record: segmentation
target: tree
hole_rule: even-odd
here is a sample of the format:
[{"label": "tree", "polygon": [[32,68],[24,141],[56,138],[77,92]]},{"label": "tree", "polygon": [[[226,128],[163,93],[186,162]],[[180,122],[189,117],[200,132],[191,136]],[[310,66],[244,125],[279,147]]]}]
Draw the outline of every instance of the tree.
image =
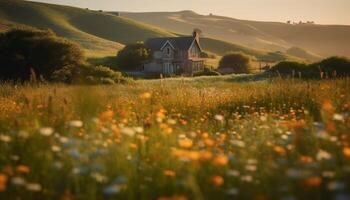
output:
[{"label": "tree", "polygon": [[31,28],[16,28],[0,34],[0,79],[7,80],[21,80],[23,81],[28,80],[33,73],[38,77],[40,76],[47,80],[50,80],[51,74],[55,71],[69,65],[76,65],[83,62],[84,58],[83,53],[80,46],[65,39],[58,37],[50,30],[42,30]]},{"label": "tree", "polygon": [[120,69],[127,70],[135,70],[139,68],[146,61],[150,58],[150,50],[146,48],[144,44],[142,43],[136,43],[134,44],[126,45],[122,50],[118,52],[117,57],[117,64]]},{"label": "tree", "polygon": [[243,53],[230,53],[224,56],[223,56],[219,63],[219,69],[226,69],[228,68],[233,70],[233,73],[249,73],[250,63],[250,57]]}]

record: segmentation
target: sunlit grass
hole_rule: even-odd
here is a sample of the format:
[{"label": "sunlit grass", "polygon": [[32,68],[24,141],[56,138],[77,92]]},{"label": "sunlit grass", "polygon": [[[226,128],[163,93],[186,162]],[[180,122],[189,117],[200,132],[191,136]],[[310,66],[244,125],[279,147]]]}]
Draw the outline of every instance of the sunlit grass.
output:
[{"label": "sunlit grass", "polygon": [[0,86],[0,199],[6,199],[210,199],[328,199],[349,198],[350,162],[349,132],[350,90],[350,79],[314,81],[282,80],[275,79],[257,82],[237,82],[230,75],[219,78],[170,79],[151,81],[140,81],[133,85],[103,86],[71,86],[59,85],[19,86],[4,84]]}]

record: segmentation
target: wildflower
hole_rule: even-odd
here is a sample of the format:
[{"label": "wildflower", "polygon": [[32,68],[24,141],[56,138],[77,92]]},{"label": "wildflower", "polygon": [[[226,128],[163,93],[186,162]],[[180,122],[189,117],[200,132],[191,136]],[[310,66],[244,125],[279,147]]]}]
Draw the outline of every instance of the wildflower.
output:
[{"label": "wildflower", "polygon": [[141,96],[138,96],[142,99],[148,99],[152,97],[152,94],[150,92],[146,92],[139,95]]},{"label": "wildflower", "polygon": [[114,195],[119,193],[121,189],[119,185],[113,184],[115,185],[111,185],[107,187],[103,190],[103,193],[106,195]]},{"label": "wildflower", "polygon": [[243,141],[239,140],[231,140],[231,144],[234,146],[241,147],[239,148],[244,148],[245,147],[245,143]]},{"label": "wildflower", "polygon": [[134,143],[129,143],[129,147],[132,149],[137,149],[138,147],[138,145]]},{"label": "wildflower", "polygon": [[208,138],[204,140],[204,144],[209,147],[214,146],[215,142],[211,139]]},{"label": "wildflower", "polygon": [[213,185],[218,186],[220,186],[224,184],[224,178],[221,176],[216,175],[211,177],[210,176],[210,181]]},{"label": "wildflower", "polygon": [[134,127],[135,132],[141,134],[145,131],[144,130],[143,127]]},{"label": "wildflower", "polygon": [[327,160],[331,159],[332,155],[331,157],[331,154],[326,151],[320,149],[317,154],[316,157],[317,160],[319,161],[323,160]]},{"label": "wildflower", "polygon": [[55,152],[60,152],[61,151],[61,147],[57,146],[58,145],[53,145],[51,148],[52,151]]},{"label": "wildflower", "polygon": [[121,128],[121,133],[130,137],[133,137],[135,134],[135,130],[131,128],[126,127],[122,127],[124,128]]},{"label": "wildflower", "polygon": [[185,196],[179,195],[174,195],[170,197],[164,197],[166,196],[162,197],[160,197],[156,200],[185,200],[189,199]]},{"label": "wildflower", "polygon": [[107,177],[99,173],[95,172],[93,174],[92,172],[90,176],[96,180],[97,182],[102,183],[106,182],[108,179]]},{"label": "wildflower", "polygon": [[229,160],[227,156],[225,155],[218,155],[218,156],[214,158],[213,163],[214,165],[219,166],[223,166],[227,165]]},{"label": "wildflower", "polygon": [[178,142],[180,147],[185,148],[191,148],[193,145],[193,141],[189,139],[185,138],[186,139],[180,139]]},{"label": "wildflower", "polygon": [[350,158],[350,147],[344,147],[343,149],[343,153],[345,157]]},{"label": "wildflower", "polygon": [[240,172],[236,170],[229,170],[227,173],[228,176],[237,177],[240,175]]},{"label": "wildflower", "polygon": [[299,157],[299,161],[305,164],[308,164],[313,162],[314,161],[312,157],[307,156],[303,156],[303,155]]},{"label": "wildflower", "polygon": [[48,136],[52,135],[54,131],[53,128],[49,127],[42,127],[44,128],[40,128],[40,131],[39,129],[40,134],[44,136]]},{"label": "wildflower", "polygon": [[11,178],[11,183],[18,186],[24,185],[26,182],[23,178],[19,177],[15,177]]},{"label": "wildflower", "polygon": [[237,188],[232,188],[226,191],[226,193],[227,195],[232,196],[238,195],[239,191]]},{"label": "wildflower", "polygon": [[27,182],[26,187],[27,190],[37,192],[42,190],[42,186],[40,184],[36,183],[28,183]]},{"label": "wildflower", "polygon": [[175,177],[176,174],[175,171],[171,170],[164,170],[164,175],[170,177]]},{"label": "wildflower", "polygon": [[314,176],[310,177],[304,180],[303,183],[305,186],[312,187],[317,187],[321,185],[322,181],[323,180],[319,177],[317,176]]},{"label": "wildflower", "polygon": [[6,135],[0,134],[0,141],[7,143],[12,141],[10,140],[12,140],[10,136]]},{"label": "wildflower", "polygon": [[101,122],[111,121],[112,120],[114,116],[114,112],[112,110],[108,110],[106,111],[105,111],[101,113],[100,112],[99,118]]},{"label": "wildflower", "polygon": [[224,119],[225,118],[221,115],[216,115],[214,116],[215,120],[220,121],[222,122]]},{"label": "wildflower", "polygon": [[246,176],[242,176],[241,179],[242,181],[247,182],[251,182],[253,179],[254,178],[250,175],[244,175]]},{"label": "wildflower", "polygon": [[257,170],[257,166],[255,165],[246,165],[245,169],[248,171],[253,171],[253,172]]},{"label": "wildflower", "polygon": [[339,114],[334,114],[333,117],[334,120],[339,121],[344,121],[344,119],[343,115]]},{"label": "wildflower", "polygon": [[206,160],[210,160],[213,156],[211,152],[209,151],[201,151],[200,154],[200,159],[204,161]]},{"label": "wildflower", "polygon": [[286,155],[286,151],[284,147],[280,146],[274,146],[273,151],[274,149],[274,153],[275,151],[278,155],[282,156]]},{"label": "wildflower", "polygon": [[267,121],[267,117],[265,115],[261,115],[263,116],[260,116],[260,120],[264,122]]},{"label": "wildflower", "polygon": [[83,126],[83,122],[79,120],[72,120],[74,121],[70,121],[68,124],[69,126],[77,128],[81,128]]},{"label": "wildflower", "polygon": [[20,165],[16,167],[16,171],[22,174],[28,174],[30,171],[29,167],[25,165]]},{"label": "wildflower", "polygon": [[7,175],[3,174],[0,173],[0,192],[2,192],[6,190],[6,186],[8,178]]}]

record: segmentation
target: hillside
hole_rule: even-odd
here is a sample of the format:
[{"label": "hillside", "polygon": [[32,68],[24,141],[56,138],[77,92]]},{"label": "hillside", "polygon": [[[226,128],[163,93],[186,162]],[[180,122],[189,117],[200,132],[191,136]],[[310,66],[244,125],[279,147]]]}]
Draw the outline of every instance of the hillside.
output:
[{"label": "hillside", "polygon": [[232,43],[236,43],[255,48],[264,49],[271,51],[285,51],[290,48],[296,46],[304,49],[312,54],[318,54],[322,56],[339,55],[350,56],[350,26],[305,24],[296,25],[272,22],[264,22],[241,20],[232,18],[213,15],[201,15],[191,11],[183,11],[179,12],[161,12],[139,13],[132,13],[124,12],[120,15],[181,33],[186,33],[194,27],[200,28],[204,32],[207,37],[218,38]]},{"label": "hillside", "polygon": [[171,36],[171,33],[151,26],[147,26],[132,20],[106,13],[65,6],[55,5],[14,0],[2,0],[0,3],[0,19],[3,21],[10,22],[16,24],[22,24],[40,28],[50,28],[59,35],[73,40],[83,45],[85,48],[98,51],[101,50],[115,50],[120,49],[123,45],[127,43],[145,39],[149,37]]},{"label": "hillside", "polygon": [[[124,45],[132,42],[143,41],[151,37],[162,37],[175,36],[180,34],[142,22],[139,22],[126,16],[118,16],[113,13],[108,13],[100,11],[96,11],[66,6],[40,3],[17,0],[2,0],[0,3],[0,31],[5,29],[10,25],[19,24],[42,28],[50,28],[60,36],[66,37],[79,43],[89,52],[89,56],[104,55],[109,55],[113,54]],[[220,55],[222,55],[230,51],[240,51],[253,56],[257,58],[266,60],[266,57],[270,58],[273,53],[263,50],[259,50],[241,45],[234,44],[221,40],[206,38],[202,38],[202,44],[205,50]],[[281,54],[277,57],[273,55],[273,61],[277,61],[285,59],[296,59],[296,58],[285,54]],[[189,25],[188,31],[183,33],[187,35],[192,32],[195,26]]]}]

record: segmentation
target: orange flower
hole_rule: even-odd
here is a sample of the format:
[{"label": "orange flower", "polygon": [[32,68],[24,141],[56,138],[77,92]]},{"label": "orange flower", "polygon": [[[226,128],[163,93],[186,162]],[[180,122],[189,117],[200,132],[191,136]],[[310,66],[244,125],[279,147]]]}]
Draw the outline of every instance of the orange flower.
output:
[{"label": "orange flower", "polygon": [[343,153],[345,157],[350,158],[350,147],[344,147],[343,149]]},{"label": "orange flower", "polygon": [[24,165],[20,165],[16,167],[16,171],[23,174],[28,174],[30,172],[30,168],[28,166]]},{"label": "orange flower", "polygon": [[306,164],[311,163],[315,160],[311,157],[309,156],[300,156],[299,159],[299,161]]},{"label": "orange flower", "polygon": [[175,171],[171,170],[164,170],[164,175],[170,177],[175,177],[176,175]]},{"label": "orange flower", "polygon": [[112,110],[108,110],[106,111],[101,113],[99,117],[99,119],[103,122],[112,120],[114,116],[114,112]]},{"label": "orange flower", "polygon": [[6,190],[6,186],[8,178],[7,175],[3,174],[0,173],[0,192],[2,192]]},{"label": "orange flower", "polygon": [[322,105],[322,111],[323,109],[326,113],[330,114],[333,114],[335,110],[331,102],[332,101],[326,100]]},{"label": "orange flower", "polygon": [[216,175],[211,177],[210,176],[210,181],[213,185],[218,186],[220,186],[224,184],[224,178],[221,176]]},{"label": "orange flower", "polygon": [[185,148],[191,148],[193,145],[193,141],[189,139],[180,139],[178,142],[180,147]]},{"label": "orange flower", "polygon": [[316,187],[321,185],[322,181],[322,179],[318,176],[313,176],[311,177],[310,177],[304,180],[303,183],[305,186],[312,187]]},{"label": "orange flower", "polygon": [[200,154],[200,159],[204,161],[206,160],[210,160],[213,156],[213,154],[209,151],[201,151]]},{"label": "orange flower", "polygon": [[185,196],[177,195],[173,195],[175,196],[167,197],[159,197],[158,200],[185,200],[189,199]]},{"label": "orange flower", "polygon": [[138,145],[134,143],[129,143],[129,147],[132,149],[137,149],[138,147]]},{"label": "orange flower", "polygon": [[273,150],[278,154],[278,155],[283,156],[286,154],[286,151],[284,147],[278,146],[274,146]]},{"label": "orange flower", "polygon": [[210,147],[214,145],[215,143],[212,139],[208,139],[208,138],[204,140],[205,145],[209,146]]},{"label": "orange flower", "polygon": [[225,155],[218,155],[218,157],[217,155],[213,161],[213,164],[217,166],[223,166],[227,165],[229,160],[227,156]]}]

